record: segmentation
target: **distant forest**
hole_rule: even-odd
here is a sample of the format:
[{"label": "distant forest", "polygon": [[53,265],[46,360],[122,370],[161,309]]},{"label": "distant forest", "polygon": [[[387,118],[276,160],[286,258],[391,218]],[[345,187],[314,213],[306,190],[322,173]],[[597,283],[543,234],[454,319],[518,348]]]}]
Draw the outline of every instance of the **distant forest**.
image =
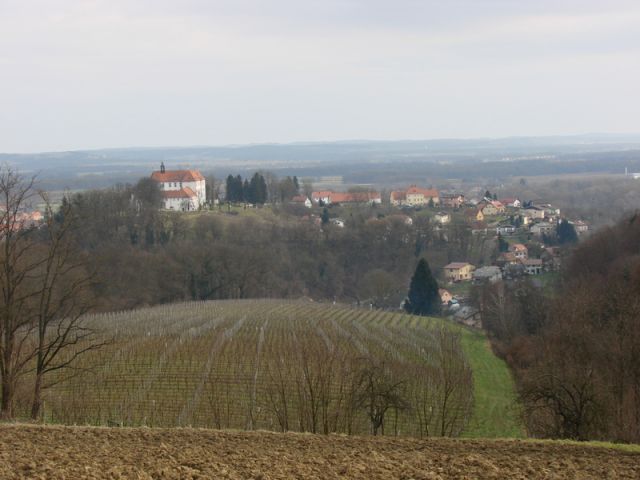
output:
[{"label": "distant forest", "polygon": [[498,139],[401,141],[378,142],[366,141],[209,147],[111,149],[33,154],[0,154],[0,163],[6,163],[25,174],[39,173],[42,189],[51,190],[103,188],[119,183],[128,183],[157,169],[162,160],[170,168],[192,167],[221,178],[240,172],[245,177],[257,171],[270,171],[280,176],[316,179],[325,176],[341,176],[347,184],[389,185],[422,182],[438,182],[447,178],[468,181],[501,182],[513,177],[591,173],[623,174],[626,168],[631,172],[640,172],[640,136],[590,136]]}]

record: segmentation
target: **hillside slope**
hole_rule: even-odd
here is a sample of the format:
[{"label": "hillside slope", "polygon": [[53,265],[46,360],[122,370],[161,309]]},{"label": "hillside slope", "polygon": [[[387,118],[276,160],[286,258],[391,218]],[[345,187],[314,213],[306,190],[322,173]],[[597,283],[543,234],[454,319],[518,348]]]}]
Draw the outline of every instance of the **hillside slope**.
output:
[{"label": "hillside slope", "polygon": [[601,479],[605,478],[640,479],[640,450],[626,451],[580,444],[510,440],[489,440],[413,439],[393,437],[363,437],[282,433],[224,431],[195,429],[104,428],[88,427],[52,427],[17,425],[0,425],[0,477],[13,479],[40,478],[54,479],[83,478],[193,479],[200,478],[257,479],[322,478],[383,479],[393,478],[434,479]]},{"label": "hillside slope", "polygon": [[[353,380],[349,367],[365,356],[392,365],[391,375],[406,377],[404,395],[412,400],[435,391],[428,382],[426,390],[417,390],[424,377],[437,369],[440,327],[460,332],[460,341],[473,373],[475,403],[470,422],[456,419],[465,436],[510,437],[522,435],[515,413],[514,385],[506,365],[493,355],[483,334],[436,319],[322,304],[269,300],[186,303],[97,316],[90,321],[108,337],[115,337],[112,344],[86,358],[84,364],[90,370],[47,391],[44,421],[71,424],[172,426],[366,433],[369,427],[363,412],[349,410]],[[414,408],[389,412],[386,423],[387,433],[416,436],[436,434],[434,424],[428,432],[418,426],[420,413]]]}]

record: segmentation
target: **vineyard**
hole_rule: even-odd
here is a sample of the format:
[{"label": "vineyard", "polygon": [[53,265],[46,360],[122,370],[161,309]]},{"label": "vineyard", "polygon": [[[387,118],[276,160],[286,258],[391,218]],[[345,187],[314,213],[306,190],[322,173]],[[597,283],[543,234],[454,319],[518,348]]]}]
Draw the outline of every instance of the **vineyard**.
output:
[{"label": "vineyard", "polygon": [[202,302],[169,305],[92,317],[89,322],[111,341],[107,346],[84,357],[81,370],[70,379],[54,384],[46,393],[44,420],[51,423],[165,427],[182,426],[326,433],[411,435],[519,436],[520,432],[513,401],[513,386],[506,366],[492,354],[483,335],[439,320],[401,314],[303,302],[259,300]]}]

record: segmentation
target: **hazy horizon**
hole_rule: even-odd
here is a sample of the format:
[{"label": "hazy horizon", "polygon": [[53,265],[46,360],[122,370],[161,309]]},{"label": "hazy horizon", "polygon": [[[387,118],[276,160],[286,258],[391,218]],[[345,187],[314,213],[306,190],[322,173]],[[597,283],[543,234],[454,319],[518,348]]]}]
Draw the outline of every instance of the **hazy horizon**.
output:
[{"label": "hazy horizon", "polygon": [[433,1],[329,0],[324,2],[239,0],[135,1],[6,0],[0,3],[0,153],[29,153],[116,148],[307,143],[364,140],[469,139],[579,135],[589,132],[633,135],[640,130],[640,99],[636,93],[640,72],[640,5],[632,1],[533,1],[511,2],[502,0],[438,2]]}]

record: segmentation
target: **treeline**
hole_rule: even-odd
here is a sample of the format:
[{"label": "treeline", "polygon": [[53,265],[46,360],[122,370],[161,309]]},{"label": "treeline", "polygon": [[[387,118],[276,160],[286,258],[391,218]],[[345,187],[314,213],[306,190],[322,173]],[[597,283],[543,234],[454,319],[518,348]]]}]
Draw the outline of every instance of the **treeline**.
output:
[{"label": "treeline", "polygon": [[250,180],[244,179],[239,175],[235,177],[228,175],[226,182],[226,200],[232,202],[245,202],[253,204],[262,204],[266,203],[268,198],[266,181],[262,175],[256,172]]},{"label": "treeline", "polygon": [[[268,202],[274,203],[279,202],[284,202],[300,194],[301,186],[297,177],[288,176],[282,179],[279,179],[272,175],[267,174],[267,178],[262,174],[257,172],[249,179],[243,179],[241,175],[234,176],[230,174],[226,180],[226,201],[231,202],[241,202],[253,204],[264,204]],[[310,196],[311,185],[309,182],[305,182],[305,193]]]},{"label": "treeline", "polygon": [[493,335],[495,346],[508,361],[515,372],[526,426],[533,436],[581,439],[596,439],[640,443],[640,216],[634,215],[613,227],[603,229],[581,245],[566,260],[559,284],[544,290],[528,282],[492,285],[476,292],[485,326]]}]

